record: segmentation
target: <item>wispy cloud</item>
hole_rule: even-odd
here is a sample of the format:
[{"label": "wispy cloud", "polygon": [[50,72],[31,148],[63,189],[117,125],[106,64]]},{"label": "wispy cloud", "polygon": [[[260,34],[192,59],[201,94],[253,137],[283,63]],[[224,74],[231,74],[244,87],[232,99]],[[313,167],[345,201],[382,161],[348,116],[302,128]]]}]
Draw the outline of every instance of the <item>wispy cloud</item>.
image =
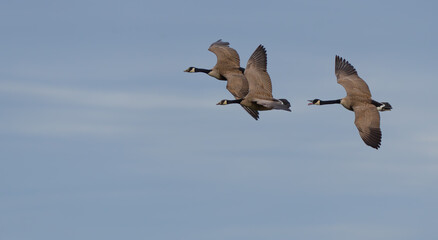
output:
[{"label": "wispy cloud", "polygon": [[4,133],[11,133],[46,136],[102,136],[139,133],[146,131],[153,131],[152,127],[138,126],[139,118],[143,119],[142,123],[155,121],[152,115],[154,111],[169,110],[162,112],[161,116],[183,109],[202,109],[215,107],[213,99],[205,101],[205,98],[193,97],[169,93],[165,95],[156,92],[122,91],[76,88],[33,83],[19,83],[2,81],[0,85],[0,93],[6,98],[10,104],[14,104],[13,108],[5,107],[4,111],[9,111],[10,114],[5,114],[1,117],[4,124],[0,127],[0,131]]},{"label": "wispy cloud", "polygon": [[10,94],[16,97],[21,97],[25,96],[30,97],[36,100],[48,100],[55,103],[60,103],[73,104],[92,107],[115,108],[144,109],[167,108],[197,108],[210,107],[213,105],[208,101],[199,101],[199,98],[191,98],[186,95],[167,94],[152,92],[129,92],[109,90],[89,89],[53,86],[40,84],[30,83],[0,82],[0,91],[4,94]]}]

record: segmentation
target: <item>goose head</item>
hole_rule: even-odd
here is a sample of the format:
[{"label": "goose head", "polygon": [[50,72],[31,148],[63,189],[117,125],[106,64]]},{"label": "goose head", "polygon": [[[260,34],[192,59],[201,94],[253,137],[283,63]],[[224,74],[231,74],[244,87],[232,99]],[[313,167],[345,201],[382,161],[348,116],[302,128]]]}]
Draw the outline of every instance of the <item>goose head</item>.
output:
[{"label": "goose head", "polygon": [[228,104],[227,100],[222,100],[215,105],[227,105]]},{"label": "goose head", "polygon": [[187,69],[183,71],[186,72],[191,72],[191,73],[195,72],[195,67],[190,67]]},{"label": "goose head", "polygon": [[311,100],[307,100],[309,101],[308,105],[320,105],[321,104],[321,100],[319,99],[315,99]]}]

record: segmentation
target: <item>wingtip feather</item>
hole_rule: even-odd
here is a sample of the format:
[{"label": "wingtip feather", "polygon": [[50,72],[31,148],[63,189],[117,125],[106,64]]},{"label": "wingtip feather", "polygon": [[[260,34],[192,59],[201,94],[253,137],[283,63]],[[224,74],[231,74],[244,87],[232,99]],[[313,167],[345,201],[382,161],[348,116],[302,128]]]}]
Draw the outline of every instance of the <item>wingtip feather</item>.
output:
[{"label": "wingtip feather", "polygon": [[356,70],[348,61],[337,55],[335,57],[335,71],[336,75],[341,74],[341,73],[345,75],[352,75],[356,74],[357,76],[357,72]]}]

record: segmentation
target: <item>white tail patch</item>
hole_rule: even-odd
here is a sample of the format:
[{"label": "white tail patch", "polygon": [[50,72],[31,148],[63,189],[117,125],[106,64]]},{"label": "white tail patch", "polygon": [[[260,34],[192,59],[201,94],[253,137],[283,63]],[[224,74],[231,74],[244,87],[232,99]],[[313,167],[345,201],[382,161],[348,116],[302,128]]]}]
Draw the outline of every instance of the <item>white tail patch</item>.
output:
[{"label": "white tail patch", "polygon": [[385,111],[389,111],[392,109],[390,108],[385,108],[388,107],[384,104],[383,104],[378,107],[377,108],[378,111],[383,111],[381,112]]}]

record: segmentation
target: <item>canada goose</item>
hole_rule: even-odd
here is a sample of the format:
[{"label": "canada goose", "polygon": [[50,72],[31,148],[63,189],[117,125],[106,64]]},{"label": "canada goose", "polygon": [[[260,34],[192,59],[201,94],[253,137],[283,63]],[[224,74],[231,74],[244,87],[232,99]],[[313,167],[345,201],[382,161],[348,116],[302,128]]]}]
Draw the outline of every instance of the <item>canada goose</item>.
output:
[{"label": "canada goose", "polygon": [[341,99],[324,101],[319,99],[309,100],[309,105],[340,104],[350,111],[354,111],[355,115],[355,124],[363,141],[369,146],[378,149],[381,144],[381,139],[380,118],[379,111],[388,111],[392,109],[392,106],[386,102],[378,102],[372,99],[369,88],[365,81],[359,77],[354,67],[347,61],[336,55],[335,60],[335,73],[337,78],[337,82],[344,87],[347,93],[347,96]]},{"label": "canada goose", "polygon": [[[229,42],[223,42],[220,38],[219,40],[211,44],[208,50],[214,53],[217,57],[217,62],[215,66],[211,69],[205,69],[193,67],[190,67],[184,71],[191,73],[200,72],[205,73],[219,80],[227,81],[227,89],[236,99],[240,99],[247,95],[248,91],[248,83],[243,73],[246,70],[240,67],[240,59],[238,54],[236,50],[229,47]],[[259,115],[257,111],[250,108],[242,105],[242,106],[251,116],[257,120]]]},{"label": "canada goose", "polygon": [[246,69],[244,73],[249,85],[249,92],[244,98],[233,100],[222,100],[216,105],[224,105],[238,103],[243,106],[245,106],[255,111],[260,111],[276,109],[291,111],[289,101],[285,99],[275,99],[272,95],[272,88],[270,76],[267,72],[267,58],[266,49],[260,44],[251,56],[248,61]]}]

